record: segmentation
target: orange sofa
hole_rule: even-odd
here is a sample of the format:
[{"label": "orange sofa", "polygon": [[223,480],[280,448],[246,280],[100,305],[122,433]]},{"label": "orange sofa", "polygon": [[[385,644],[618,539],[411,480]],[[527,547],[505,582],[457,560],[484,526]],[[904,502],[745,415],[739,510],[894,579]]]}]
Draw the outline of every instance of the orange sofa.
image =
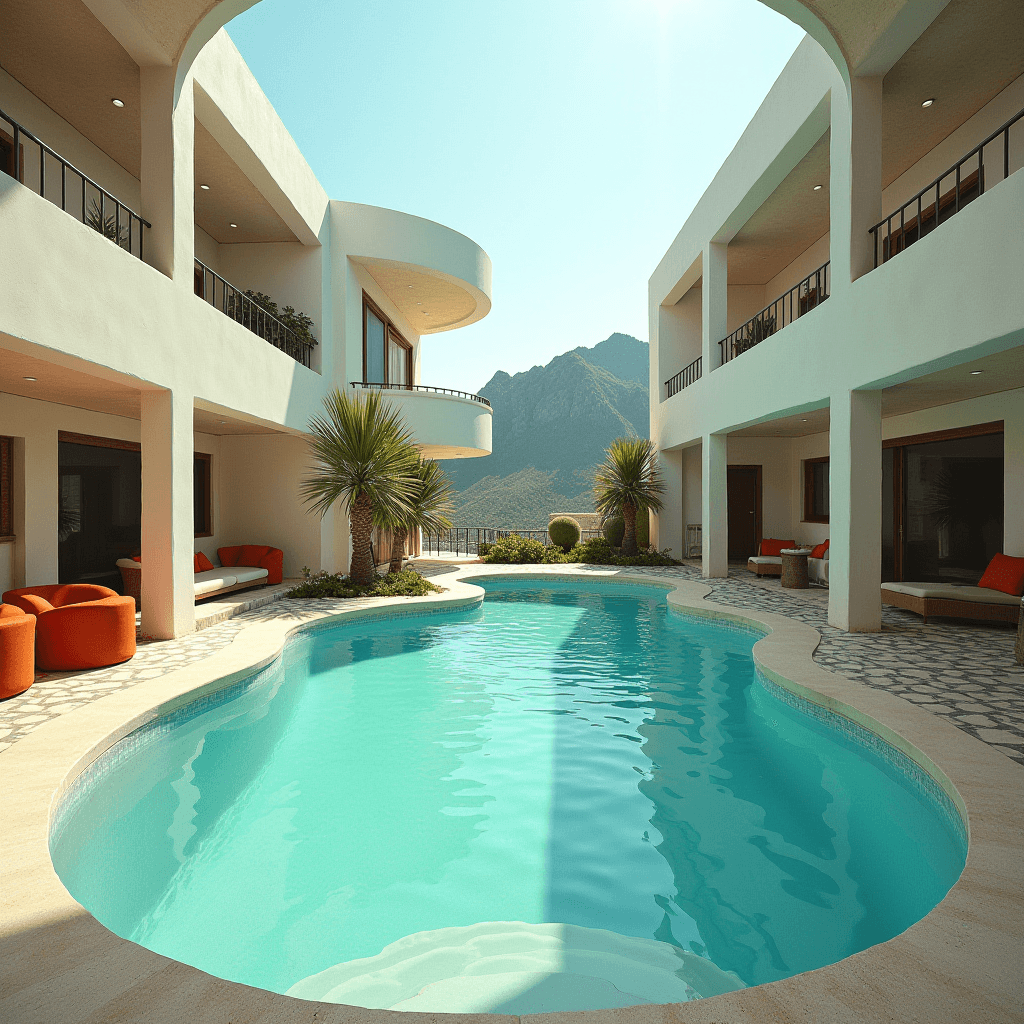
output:
[{"label": "orange sofa", "polygon": [[12,604],[0,604],[0,700],[23,692],[31,686],[34,680],[34,649],[36,618],[17,606]]},{"label": "orange sofa", "polygon": [[107,587],[85,584],[60,584],[17,589],[5,593],[2,600],[36,617],[35,661],[39,668],[51,671],[68,671],[109,666],[129,660],[136,651],[135,601],[130,597],[121,597]]},{"label": "orange sofa", "polygon": [[271,585],[281,584],[283,577],[283,550],[261,545],[243,545],[231,547],[222,547],[217,549],[218,557],[223,567],[232,567],[241,566],[267,569],[268,573],[266,584]]}]

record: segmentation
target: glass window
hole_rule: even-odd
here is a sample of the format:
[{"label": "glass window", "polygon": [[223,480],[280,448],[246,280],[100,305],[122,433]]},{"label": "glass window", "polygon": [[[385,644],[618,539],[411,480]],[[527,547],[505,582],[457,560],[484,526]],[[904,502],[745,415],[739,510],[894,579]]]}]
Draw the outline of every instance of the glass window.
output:
[{"label": "glass window", "polygon": [[389,334],[388,345],[388,383],[403,385],[409,383],[407,370],[408,358],[408,351],[396,338],[393,334]]},{"label": "glass window", "polygon": [[804,521],[828,523],[829,519],[829,507],[830,503],[829,486],[829,461],[827,457],[823,459],[807,460],[805,464],[805,502]]},{"label": "glass window", "polygon": [[364,383],[385,383],[385,323],[366,305],[365,310],[365,350]]}]

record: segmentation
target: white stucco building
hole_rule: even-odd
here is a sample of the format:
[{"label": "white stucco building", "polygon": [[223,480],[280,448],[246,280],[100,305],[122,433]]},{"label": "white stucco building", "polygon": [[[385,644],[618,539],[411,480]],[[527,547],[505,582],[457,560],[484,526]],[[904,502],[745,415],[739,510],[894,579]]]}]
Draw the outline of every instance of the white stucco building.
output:
[{"label": "white stucco building", "polygon": [[881,580],[976,581],[993,552],[1024,557],[1024,173],[1024,17],[1018,0],[838,3],[769,1],[809,32],[650,278],[651,435],[659,447],[668,487],[666,508],[653,525],[657,545],[683,551],[686,526],[701,524],[704,576],[725,576],[729,560],[745,560],[763,537],[830,544],[829,622],[849,631],[881,628]]},{"label": "white stucco building", "polygon": [[[303,432],[328,390],[363,383],[419,384],[422,339],[480,320],[490,309],[491,264],[482,248],[454,230],[417,217],[329,198],[221,26],[253,0],[67,0],[60,2],[5,3],[0,38],[0,367],[0,589],[80,579],[116,584],[115,558],[140,551],[143,564],[143,631],[158,638],[180,635],[194,626],[193,552],[252,542],[283,549],[285,576],[297,576],[301,567],[347,568],[348,525],[340,512],[321,519],[306,513],[297,488],[309,465]],[[476,396],[405,388],[390,392],[427,457],[485,456],[491,448],[491,409]],[[250,288],[309,316],[312,346],[241,296]]]}]

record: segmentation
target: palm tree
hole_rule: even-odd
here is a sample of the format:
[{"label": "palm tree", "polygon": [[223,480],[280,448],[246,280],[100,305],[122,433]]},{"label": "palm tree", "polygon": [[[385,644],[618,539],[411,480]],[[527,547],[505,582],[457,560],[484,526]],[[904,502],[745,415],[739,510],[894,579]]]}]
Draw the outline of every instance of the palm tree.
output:
[{"label": "palm tree", "polygon": [[411,500],[411,512],[403,518],[389,522],[378,519],[378,525],[393,532],[389,572],[401,572],[402,562],[406,537],[410,531],[420,529],[429,536],[451,529],[454,510],[452,503],[452,490],[449,480],[440,466],[435,462],[421,458],[417,470],[419,485]]},{"label": "palm tree", "polygon": [[349,576],[354,582],[368,584],[376,580],[371,545],[372,526],[375,515],[396,521],[411,515],[413,497],[419,485],[417,474],[418,453],[399,413],[374,390],[363,396],[350,396],[335,389],[324,398],[325,414],[316,416],[310,421],[309,449],[317,464],[301,486],[305,501],[322,517],[339,499],[349,514],[352,550]]},{"label": "palm tree", "polygon": [[651,440],[635,437],[618,437],[607,450],[605,463],[596,470],[594,492],[596,510],[604,517],[621,514],[624,520],[623,555],[637,554],[636,533],[637,513],[660,510],[664,507],[660,496],[665,490],[657,463],[657,449]]}]

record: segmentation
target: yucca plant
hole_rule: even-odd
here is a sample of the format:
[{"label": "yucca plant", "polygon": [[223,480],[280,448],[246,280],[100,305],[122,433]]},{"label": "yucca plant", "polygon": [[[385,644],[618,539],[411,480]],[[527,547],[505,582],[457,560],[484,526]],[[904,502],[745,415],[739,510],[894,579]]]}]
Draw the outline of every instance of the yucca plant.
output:
[{"label": "yucca plant", "polygon": [[93,198],[90,202],[85,221],[86,225],[100,233],[106,238],[114,242],[123,248],[129,247],[129,228],[125,225],[118,226],[117,218],[114,212],[104,216],[97,201]]},{"label": "yucca plant", "polygon": [[372,529],[375,518],[391,521],[407,520],[412,514],[414,500],[420,485],[417,469],[419,456],[400,414],[376,391],[350,396],[335,389],[324,398],[325,413],[310,420],[309,449],[316,466],[302,483],[302,495],[312,511],[324,515],[339,500],[349,515],[352,549],[349,577],[357,584],[373,583],[376,577],[371,544]]},{"label": "yucca plant", "polygon": [[617,438],[606,451],[606,461],[596,470],[594,491],[596,511],[605,517],[621,515],[624,522],[624,531],[621,549],[623,556],[637,555],[636,526],[638,513],[657,512],[664,508],[660,495],[665,491],[657,461],[657,449],[650,440],[633,436]]},{"label": "yucca plant", "polygon": [[408,515],[397,520],[377,519],[377,525],[392,532],[392,542],[389,572],[394,573],[401,572],[405,542],[409,532],[420,528],[427,536],[433,536],[451,529],[454,511],[451,485],[442,468],[435,462],[421,458],[416,471],[419,485],[411,498],[411,509]]}]

